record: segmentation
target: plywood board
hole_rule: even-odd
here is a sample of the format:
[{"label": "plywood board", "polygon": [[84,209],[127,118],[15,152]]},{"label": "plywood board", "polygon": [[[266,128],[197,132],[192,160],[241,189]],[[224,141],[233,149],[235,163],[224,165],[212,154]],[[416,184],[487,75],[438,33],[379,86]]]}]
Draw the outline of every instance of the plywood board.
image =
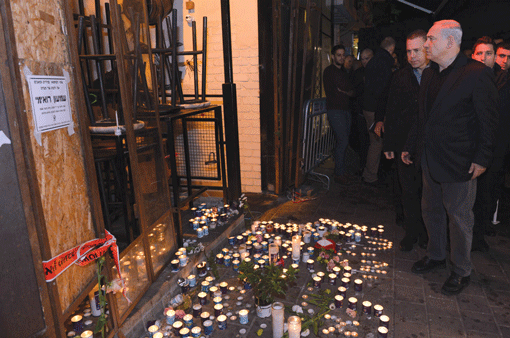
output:
[{"label": "plywood board", "polygon": [[[69,64],[68,41],[67,33],[63,21],[61,8],[66,2],[52,1],[17,0],[11,2],[17,51],[20,59],[19,70],[21,74],[27,118],[31,132],[31,146],[36,165],[36,173],[52,257],[85,241],[96,237],[92,219],[84,161],[82,136],[76,126],[78,121],[74,95],[76,84],[70,82],[71,108],[75,133],[70,136],[67,129],[61,129],[41,134],[41,146],[36,141],[33,135],[34,126],[28,89],[22,69],[26,66],[33,74],[63,76],[64,70],[71,74],[74,70]],[[94,277],[95,272],[93,264],[87,267],[73,266],[56,279],[63,312]]]}]

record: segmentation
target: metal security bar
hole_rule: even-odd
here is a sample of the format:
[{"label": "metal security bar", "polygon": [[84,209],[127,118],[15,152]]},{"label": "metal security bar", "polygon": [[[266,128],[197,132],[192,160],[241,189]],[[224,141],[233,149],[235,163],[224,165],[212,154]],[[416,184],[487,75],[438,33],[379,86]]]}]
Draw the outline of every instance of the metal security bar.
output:
[{"label": "metal security bar", "polygon": [[315,172],[314,169],[332,155],[335,144],[335,140],[333,131],[328,122],[326,111],[326,98],[308,100],[305,102],[303,119],[304,123],[303,137],[302,170],[309,178],[323,183],[329,191],[330,182],[330,178],[326,175]]}]

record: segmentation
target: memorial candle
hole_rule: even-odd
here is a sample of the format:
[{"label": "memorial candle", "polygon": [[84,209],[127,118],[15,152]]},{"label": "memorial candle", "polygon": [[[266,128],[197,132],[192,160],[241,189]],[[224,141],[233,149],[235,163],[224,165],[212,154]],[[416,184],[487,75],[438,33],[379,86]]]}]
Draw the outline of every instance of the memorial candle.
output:
[{"label": "memorial candle", "polygon": [[293,260],[299,260],[300,258],[301,239],[301,236],[297,235],[296,235],[292,237],[292,256]]},{"label": "memorial candle", "polygon": [[279,338],[283,336],[284,330],[284,307],[283,303],[279,302],[275,302],[272,306],[273,336],[273,338]]},{"label": "memorial candle", "polygon": [[288,319],[288,326],[289,338],[300,338],[301,330],[301,321],[300,317],[296,316],[290,316]]}]

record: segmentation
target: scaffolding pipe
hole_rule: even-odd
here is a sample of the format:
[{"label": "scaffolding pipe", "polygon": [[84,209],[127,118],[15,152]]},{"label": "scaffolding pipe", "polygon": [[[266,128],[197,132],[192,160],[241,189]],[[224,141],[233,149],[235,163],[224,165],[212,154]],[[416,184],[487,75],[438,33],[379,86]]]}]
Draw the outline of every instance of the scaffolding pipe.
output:
[{"label": "scaffolding pipe", "polygon": [[227,171],[228,179],[226,199],[230,202],[237,201],[241,195],[240,155],[239,146],[238,121],[237,110],[236,86],[233,82],[232,57],[230,14],[230,5],[229,0],[221,0],[222,35],[223,39],[224,70],[225,76],[225,82],[222,86],[224,113],[224,118],[227,164]]}]

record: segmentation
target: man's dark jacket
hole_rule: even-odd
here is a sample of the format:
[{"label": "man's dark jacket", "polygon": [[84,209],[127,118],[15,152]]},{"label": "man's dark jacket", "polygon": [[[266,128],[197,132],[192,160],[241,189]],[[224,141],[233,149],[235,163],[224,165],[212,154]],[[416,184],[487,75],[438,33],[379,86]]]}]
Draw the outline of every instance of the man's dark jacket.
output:
[{"label": "man's dark jacket", "polygon": [[375,112],[378,100],[380,97],[383,91],[389,83],[392,73],[392,67],[394,63],[394,59],[388,51],[382,48],[379,48],[372,59],[368,62],[364,73],[365,79],[363,103],[363,109],[367,111]]},{"label": "man's dark jacket", "polygon": [[498,89],[499,99],[499,116],[498,127],[496,133],[496,139],[494,153],[494,157],[502,158],[507,154],[510,144],[510,134],[509,130],[510,122],[510,82],[508,79],[508,72],[502,71],[498,64],[494,64],[494,73],[496,77],[496,84]]},{"label": "man's dark jacket", "polygon": [[435,72],[439,72],[439,66],[431,61],[431,66],[423,71],[419,96],[419,105],[418,118],[410,132],[404,150],[409,152],[418,163],[424,151],[431,177],[439,182],[461,182],[470,180],[473,175],[468,173],[472,162],[487,168],[490,163],[493,150],[493,145],[498,117],[498,95],[492,70],[479,62],[469,59],[460,52],[457,57],[451,65],[453,69],[440,89],[437,97],[431,107],[427,107],[427,97],[430,84]]},{"label": "man's dark jacket", "polygon": [[418,115],[418,96],[420,86],[411,66],[407,66],[395,72],[392,77],[388,90],[388,96],[385,108],[384,138],[383,151],[401,152],[406,142],[408,134]]}]

